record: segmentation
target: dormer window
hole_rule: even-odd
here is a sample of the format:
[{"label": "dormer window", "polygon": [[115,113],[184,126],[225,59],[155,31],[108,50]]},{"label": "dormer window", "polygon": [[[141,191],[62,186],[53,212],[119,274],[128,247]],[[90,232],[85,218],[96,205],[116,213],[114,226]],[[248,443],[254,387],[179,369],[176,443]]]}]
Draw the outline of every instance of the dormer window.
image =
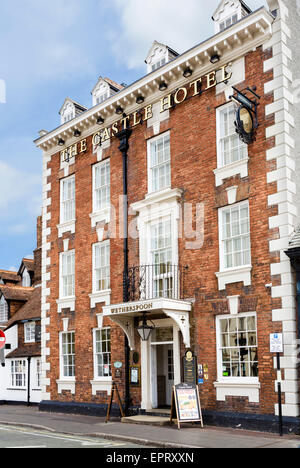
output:
[{"label": "dormer window", "polygon": [[147,72],[150,73],[156,70],[175,58],[179,55],[179,54],[166,45],[154,41],[154,42],[151,48],[145,61],[147,65]]},{"label": "dormer window", "polygon": [[219,5],[213,16],[213,20],[215,21],[215,32],[216,34],[230,27],[235,24],[253,11],[241,0],[222,0]]},{"label": "dormer window", "polygon": [[96,84],[91,93],[92,95],[92,102],[93,106],[100,104],[108,99],[114,95],[122,89],[123,89],[123,86],[113,81],[108,78],[105,78],[99,77],[97,84]]},{"label": "dormer window", "polygon": [[0,299],[0,323],[6,323],[8,320],[8,305],[3,295],[2,295]]},{"label": "dormer window", "polygon": [[78,115],[79,115],[87,110],[87,109],[69,98],[66,98],[66,99],[59,113],[61,117],[61,123],[62,125],[72,120],[73,119]]},{"label": "dormer window", "polygon": [[31,285],[31,279],[29,274],[26,268],[25,268],[22,275],[22,286],[25,287],[30,287]]}]

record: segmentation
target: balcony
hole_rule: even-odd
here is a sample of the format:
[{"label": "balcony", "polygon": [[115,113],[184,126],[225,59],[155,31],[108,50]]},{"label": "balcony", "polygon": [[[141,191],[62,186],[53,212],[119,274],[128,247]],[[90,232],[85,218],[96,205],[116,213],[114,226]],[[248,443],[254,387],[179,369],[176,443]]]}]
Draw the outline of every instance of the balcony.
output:
[{"label": "balcony", "polygon": [[178,300],[184,300],[186,297],[185,282],[185,278],[188,267],[186,266],[173,265],[166,263],[160,263],[162,264],[136,266],[129,268],[127,280],[127,287],[128,301],[131,302],[142,301],[160,298],[164,298]]}]

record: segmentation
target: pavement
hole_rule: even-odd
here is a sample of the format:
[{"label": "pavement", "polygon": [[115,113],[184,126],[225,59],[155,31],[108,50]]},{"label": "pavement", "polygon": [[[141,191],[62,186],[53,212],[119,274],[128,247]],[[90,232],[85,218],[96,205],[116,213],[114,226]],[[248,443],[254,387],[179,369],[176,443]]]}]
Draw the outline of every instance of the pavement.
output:
[{"label": "pavement", "polygon": [[90,438],[100,438],[104,440],[124,442],[123,448],[129,448],[134,443],[145,447],[168,448],[184,448],[188,449],[203,448],[300,448],[300,437],[294,436],[288,436],[280,437],[275,434],[224,428],[208,427],[201,428],[199,424],[189,424],[183,425],[181,430],[178,430],[176,425],[170,426],[155,426],[144,424],[133,424],[123,423],[118,419],[111,419],[106,425],[105,418],[89,416],[42,412],[35,406],[29,407],[18,405],[0,405],[0,425],[26,428],[52,434],[57,433],[72,436],[82,436]]}]

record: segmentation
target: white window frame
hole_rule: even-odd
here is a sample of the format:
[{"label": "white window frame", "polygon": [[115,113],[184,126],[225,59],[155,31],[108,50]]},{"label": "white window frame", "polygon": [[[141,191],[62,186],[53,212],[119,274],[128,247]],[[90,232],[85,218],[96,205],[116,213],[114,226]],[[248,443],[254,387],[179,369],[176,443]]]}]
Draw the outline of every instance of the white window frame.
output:
[{"label": "white window frame", "polygon": [[[227,206],[223,208],[220,208],[218,213],[219,219],[219,244],[220,266],[220,272],[226,272],[242,270],[246,268],[253,268],[251,263],[252,259],[251,244],[251,234],[250,211],[249,201],[242,201],[244,202],[237,203],[233,205]],[[232,267],[226,268],[225,265],[225,253],[224,249],[223,228],[223,214],[226,212],[235,208],[242,209],[245,205],[248,209],[249,231],[249,239],[250,259],[250,263]],[[242,235],[239,236],[242,237]]]},{"label": "white window frame", "polygon": [[34,322],[26,322],[28,323],[24,323],[24,343],[35,343],[35,339],[36,323]]},{"label": "white window frame", "polygon": [[[175,248],[173,230],[172,222],[172,218],[171,213],[170,215],[161,217],[154,220],[149,224],[149,237],[148,256],[150,265],[155,265],[153,258],[153,255],[155,251],[152,247],[153,237],[152,238],[153,228],[157,228],[161,224],[170,223],[170,238],[171,244],[168,248],[171,249],[171,262],[170,260],[171,268],[171,272],[167,273],[155,275],[155,269],[151,272],[150,270],[148,274],[153,275],[153,278],[149,278],[146,280],[151,282],[150,290],[152,294],[152,297],[154,297],[154,287],[155,281],[158,281],[163,278],[165,284],[169,278],[173,278],[173,283],[172,287],[171,298],[177,292],[176,273],[174,279],[174,269],[172,272],[172,266],[179,264],[175,260]],[[168,249],[165,247],[164,249],[156,249],[156,251],[159,255],[159,251]],[[165,227],[162,228],[165,234]],[[178,242],[178,238],[175,242],[179,243]],[[158,295],[157,298],[162,296]],[[165,286],[164,291],[165,293]]]},{"label": "white window frame", "polygon": [[[76,298],[75,297],[75,281],[76,273],[75,254],[75,250],[71,250],[69,251],[60,253],[60,267],[59,265],[60,273],[60,282],[59,280],[60,285],[59,290],[60,288],[60,299]],[[63,266],[64,258],[68,258],[66,257],[71,257],[71,261],[73,264],[73,271],[74,272],[67,276],[73,276],[73,294],[71,295],[64,295],[64,282],[63,280],[65,275],[63,275]]]},{"label": "white window frame", "polygon": [[[27,361],[24,359],[14,359],[16,360],[11,360],[10,365],[10,373],[11,387],[13,388],[22,389],[26,389],[27,383]],[[21,377],[21,385],[17,385],[17,376]],[[16,373],[16,367],[17,365],[21,366],[20,371]]]},{"label": "white window frame", "polygon": [[41,388],[41,384],[42,370],[42,362],[41,358],[37,358],[35,362],[36,368],[36,376],[35,374],[36,381],[36,386],[37,388]]},{"label": "white window frame", "polygon": [[[110,159],[105,159],[105,160],[93,166],[93,213],[97,213],[101,212],[110,208]],[[98,168],[102,168],[103,166],[105,170],[105,175],[106,183],[100,187],[96,188],[96,172]],[[102,189],[108,190],[109,194],[108,200],[106,200],[103,204],[103,200],[102,199],[101,206],[97,206],[97,191],[100,190],[104,190]],[[107,184],[107,167],[108,169],[108,176],[109,180]]]},{"label": "white window frame", "polygon": [[[220,32],[225,30],[234,24],[236,24],[239,20],[239,14],[236,12],[225,18],[221,21],[220,20],[219,27]],[[231,20],[231,24],[227,26],[226,23],[229,19]],[[233,18],[235,17],[237,18],[236,21],[233,22]],[[221,30],[221,25],[224,24],[224,28],[222,29]]]},{"label": "white window frame", "polygon": [[[93,281],[93,294],[101,293],[110,291],[110,279],[111,281],[110,274],[110,239],[99,243],[93,244],[93,250],[92,254],[93,262],[92,260],[93,270],[93,275],[92,273]],[[109,276],[108,278],[109,284],[107,288],[101,289],[97,288],[96,275],[96,270],[101,269],[109,268]],[[108,256],[108,265],[102,265],[97,268],[96,267],[96,249],[98,249],[99,248],[108,249],[108,252],[105,252],[105,258],[107,254]],[[107,277],[104,278],[107,279]]]},{"label": "white window frame", "polygon": [[[75,344],[75,332],[73,331],[69,331],[65,332],[61,332],[60,335],[59,339],[60,345],[60,379],[63,381],[67,381],[74,382],[76,377],[76,365]],[[70,335],[73,337],[73,341],[71,342],[74,346],[74,353],[71,353],[63,354],[63,336],[65,335]],[[72,356],[74,360],[74,364],[71,364],[71,367],[74,367],[74,375],[72,376],[66,376],[64,373],[64,367],[65,369],[64,362],[64,356],[68,357]]]},{"label": "white window frame", "polygon": [[[257,315],[256,312],[249,312],[245,313],[241,313],[237,315],[222,315],[216,317],[216,339],[217,361],[217,372],[218,382],[223,383],[233,384],[237,383],[250,384],[255,384],[259,383],[259,373],[257,377],[224,377],[223,374],[222,348],[221,343],[221,320],[227,319],[238,318],[245,318],[255,316],[256,320],[256,337],[257,343],[255,347],[258,349],[257,319]],[[258,362],[258,369],[259,367],[259,360]]]},{"label": "white window frame", "polygon": [[[171,188],[171,182],[172,184],[171,175],[172,168],[171,165],[171,141],[170,144],[170,157],[169,162],[170,168],[169,177],[170,179],[169,184],[166,185],[158,188],[154,188],[153,179],[153,168],[151,162],[151,154],[152,156],[151,150],[152,144],[157,142],[158,141],[167,137],[168,137],[170,142],[170,132],[168,131],[148,140],[147,145],[147,155],[148,177],[148,194],[149,194],[162,191]],[[156,167],[167,165],[167,161],[162,164]]]},{"label": "white window frame", "polygon": [[[8,317],[9,311],[8,304],[3,295],[2,295],[0,299],[0,323],[5,323],[8,321]],[[4,320],[1,319],[3,318]]]},{"label": "white window frame", "polygon": [[[230,109],[234,109],[234,104],[230,102],[216,109],[216,113],[217,135],[217,161],[218,169],[223,169],[240,164],[245,161],[248,161],[248,149],[247,145],[240,141],[240,147],[243,147],[245,150],[245,157],[241,158],[236,161],[232,161],[229,163],[225,164],[223,151],[222,150],[222,146],[221,142],[224,137],[221,136],[222,113],[230,111]],[[233,133],[232,135],[228,135],[227,138],[234,135],[239,138],[237,134]]]},{"label": "white window frame", "polygon": [[[65,178],[60,181],[60,224],[73,223],[76,219],[76,192],[75,175],[71,175],[73,176],[67,177]],[[71,180],[74,185],[74,198],[72,198],[68,200],[64,200],[64,184],[69,182]],[[73,205],[72,209],[73,215],[73,217],[69,219],[66,219],[65,214],[65,203],[72,203]]]},{"label": "white window frame", "polygon": [[[94,366],[94,380],[95,382],[99,381],[110,382],[112,379],[112,369],[111,348],[111,328],[109,327],[105,327],[101,328],[98,328],[93,330],[93,334]],[[100,342],[102,342],[101,333],[103,331],[108,331],[109,329],[110,335],[110,352],[106,353],[105,354],[109,354],[109,369],[110,375],[106,375],[100,376],[98,373],[98,355],[104,354],[101,351],[101,353],[96,353],[97,347],[96,345],[97,341],[97,334],[100,333],[100,338],[101,338]],[[104,340],[107,341],[109,340]]]}]

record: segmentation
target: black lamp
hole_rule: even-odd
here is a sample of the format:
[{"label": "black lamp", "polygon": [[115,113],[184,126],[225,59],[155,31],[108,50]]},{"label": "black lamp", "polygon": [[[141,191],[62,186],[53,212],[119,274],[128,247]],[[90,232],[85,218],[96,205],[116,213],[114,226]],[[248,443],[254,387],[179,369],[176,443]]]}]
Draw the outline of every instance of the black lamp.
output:
[{"label": "black lamp", "polygon": [[168,87],[167,83],[165,82],[161,82],[159,86],[159,90],[161,91],[165,91]]},{"label": "black lamp", "polygon": [[142,104],[143,103],[145,99],[144,96],[140,95],[139,95],[136,100],[137,105],[138,104]]},{"label": "black lamp", "polygon": [[98,125],[102,125],[104,122],[104,118],[100,116],[100,117],[97,118],[97,123]]},{"label": "black lamp", "polygon": [[80,137],[81,136],[81,132],[77,129],[75,129],[74,133],[74,137]]},{"label": "black lamp", "polygon": [[117,110],[115,111],[117,115],[122,115],[124,110],[123,109],[121,106],[119,106],[115,109]]},{"label": "black lamp", "polygon": [[65,144],[65,142],[61,137],[58,141],[58,145],[60,146],[64,146]]},{"label": "black lamp", "polygon": [[210,58],[210,62],[213,64],[218,63],[220,60],[220,56],[219,54],[215,54]]},{"label": "black lamp", "polygon": [[149,338],[152,331],[155,329],[153,322],[151,322],[153,325],[153,326],[148,325],[147,321],[146,316],[147,315],[143,314],[143,320],[142,325],[137,328],[137,330],[142,341],[148,341]]},{"label": "black lamp", "polygon": [[193,73],[193,72],[190,67],[188,67],[184,70],[183,75],[185,78],[189,78]]}]

